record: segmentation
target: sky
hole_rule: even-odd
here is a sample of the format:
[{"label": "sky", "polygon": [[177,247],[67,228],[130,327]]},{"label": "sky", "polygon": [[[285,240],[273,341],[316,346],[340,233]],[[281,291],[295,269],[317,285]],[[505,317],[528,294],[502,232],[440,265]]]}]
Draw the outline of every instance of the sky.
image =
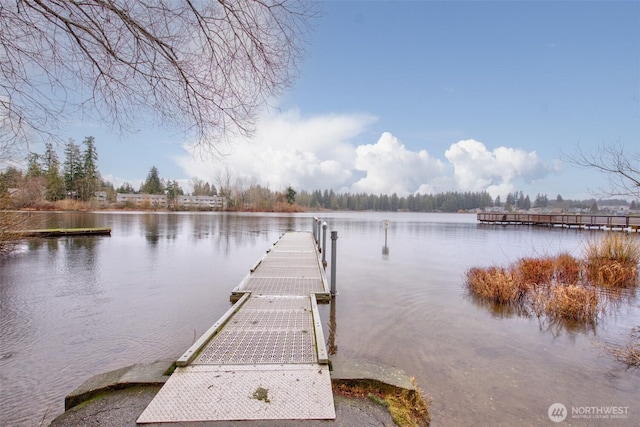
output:
[{"label": "sky", "polygon": [[191,177],[213,182],[220,171],[227,169],[233,177],[279,190],[291,186],[298,191],[330,188],[336,191],[396,194],[433,193],[448,191],[487,191],[494,197],[515,191],[576,199],[589,198],[607,185],[605,177],[592,169],[579,168],[565,161],[577,147],[590,154],[603,145],[622,144],[628,150],[637,152],[640,145],[640,1],[331,1],[322,3],[322,15],[312,22],[313,27],[296,82],[260,114],[255,135],[251,140],[238,139],[220,149],[226,154],[222,159],[207,158],[189,151],[190,141],[183,140],[182,132],[144,127],[134,134],[122,134],[91,124],[69,125],[66,136],[80,142],[89,134],[96,138],[99,171],[117,187],[125,181],[137,188],[154,165],[163,179],[178,180],[187,193]]}]

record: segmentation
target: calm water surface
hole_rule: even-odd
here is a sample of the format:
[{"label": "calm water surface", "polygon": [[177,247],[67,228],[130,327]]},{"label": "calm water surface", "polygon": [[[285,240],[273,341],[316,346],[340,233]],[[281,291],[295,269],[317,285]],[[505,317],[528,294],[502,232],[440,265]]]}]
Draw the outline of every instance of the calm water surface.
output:
[{"label": "calm water surface", "polygon": [[[551,255],[566,251],[580,257],[584,242],[598,232],[552,229],[477,225],[474,214],[332,213],[322,216],[338,234],[338,296],[334,306],[320,305],[327,338],[330,323],[335,324],[335,359],[363,360],[398,367],[415,377],[425,394],[432,398],[433,426],[487,425],[553,425],[546,414],[550,405],[557,402],[572,407],[628,406],[628,418],[603,420],[569,419],[567,425],[640,425],[640,371],[627,370],[592,344],[595,340],[622,344],[632,327],[640,324],[640,305],[636,291],[609,309],[610,313],[594,328],[574,328],[560,324],[550,324],[480,305],[466,294],[462,285],[465,271],[472,266],[504,265],[522,256]],[[34,240],[0,263],[0,419],[3,426],[47,424],[64,409],[64,396],[93,375],[132,364],[178,357],[229,308],[229,294],[264,251],[287,229],[310,230],[312,214],[282,215],[271,214],[67,213],[42,215],[43,225],[75,227],[108,226],[114,230],[111,237]],[[382,219],[391,220],[385,251]]]}]

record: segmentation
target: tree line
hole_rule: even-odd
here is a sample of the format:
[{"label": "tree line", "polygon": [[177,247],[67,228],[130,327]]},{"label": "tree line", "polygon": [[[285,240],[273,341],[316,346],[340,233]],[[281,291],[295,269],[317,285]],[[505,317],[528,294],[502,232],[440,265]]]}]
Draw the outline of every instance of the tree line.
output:
[{"label": "tree line", "polygon": [[96,191],[107,188],[113,190],[112,184],[102,180],[97,166],[98,156],[94,137],[90,136],[84,139],[81,146],[70,139],[64,146],[64,162],[60,160],[52,142],[46,143],[44,153],[30,153],[27,158],[27,166],[26,173],[14,167],[9,167],[0,173],[0,191],[6,191],[10,188],[20,189],[17,194],[18,205],[25,206],[31,206],[43,200],[53,202],[67,198],[82,201],[88,201],[94,198]]},{"label": "tree line", "polygon": [[[452,212],[501,207],[507,210],[527,210],[531,208],[561,207],[597,210],[597,205],[627,205],[626,200],[601,200],[565,201],[560,194],[553,201],[545,194],[537,194],[533,201],[521,191],[508,193],[503,203],[499,195],[494,200],[488,192],[461,192],[453,191],[435,194],[414,194],[407,196],[345,192],[337,193],[333,189],[296,191],[291,185],[282,191],[274,191],[257,183],[255,179],[234,176],[228,168],[219,169],[212,184],[194,176],[189,182],[192,196],[220,196],[226,199],[227,210],[259,211],[317,209],[364,211]],[[44,153],[30,153],[27,159],[27,169],[25,173],[11,166],[0,173],[0,194],[7,193],[11,187],[19,190],[14,197],[14,207],[37,207],[42,201],[55,202],[66,198],[84,202],[92,202],[97,191],[105,191],[107,202],[116,202],[116,193],[166,194],[171,206],[176,206],[171,202],[185,192],[177,180],[164,180],[156,166],[151,167],[145,180],[137,190],[127,181],[115,190],[112,183],[102,179],[98,167],[98,156],[94,137],[88,135],[80,145],[69,139],[64,148],[64,161],[60,160],[52,143],[46,143]]]}]

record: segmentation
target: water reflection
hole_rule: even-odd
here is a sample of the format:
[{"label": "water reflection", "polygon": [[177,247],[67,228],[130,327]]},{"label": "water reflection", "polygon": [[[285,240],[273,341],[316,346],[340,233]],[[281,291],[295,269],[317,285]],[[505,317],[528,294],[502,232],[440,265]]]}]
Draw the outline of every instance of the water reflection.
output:
[{"label": "water reflection", "polygon": [[[547,425],[549,404],[631,406],[638,415],[640,372],[627,372],[617,361],[605,356],[591,344],[594,334],[609,343],[624,340],[633,326],[640,323],[640,308],[633,294],[622,292],[612,301],[610,314],[588,331],[551,323],[540,324],[536,317],[477,303],[464,294],[464,273],[469,267],[501,264],[542,253],[577,252],[590,233],[553,229],[479,227],[473,215],[346,213],[322,213],[331,230],[339,231],[337,273],[338,298],[319,308],[328,335],[327,348],[333,359],[356,359],[398,367],[414,377],[433,400],[434,425]],[[112,227],[112,237],[33,240],[25,250],[0,261],[0,361],[2,420],[7,425],[38,425],[46,412],[44,425],[63,408],[64,396],[92,375],[132,364],[178,357],[229,308],[229,294],[264,251],[287,229],[311,231],[311,214],[137,213],[44,214],[50,226]],[[380,248],[385,238],[381,220],[391,219],[387,247],[394,246],[394,256],[381,259]],[[634,425],[634,420],[621,420],[615,426]]]},{"label": "water reflection", "polygon": [[337,329],[336,310],[337,298],[333,296],[330,303],[330,312],[329,319],[330,317],[329,326],[329,336],[327,345],[328,347],[327,351],[330,356],[336,355],[338,350],[338,346],[336,342]]}]

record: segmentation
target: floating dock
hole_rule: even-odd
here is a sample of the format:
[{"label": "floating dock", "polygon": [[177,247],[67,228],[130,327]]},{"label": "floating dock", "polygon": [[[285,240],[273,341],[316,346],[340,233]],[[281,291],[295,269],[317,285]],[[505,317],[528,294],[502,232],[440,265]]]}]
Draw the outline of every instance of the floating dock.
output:
[{"label": "floating dock", "polygon": [[70,228],[68,229],[51,229],[31,230],[19,231],[14,233],[17,235],[23,237],[55,237],[78,236],[103,235],[111,235],[111,228]]},{"label": "floating dock", "polygon": [[640,228],[640,216],[595,215],[548,214],[503,213],[477,213],[477,220],[482,223],[486,223],[502,225],[526,225],[569,228],[599,229],[637,232]]},{"label": "floating dock", "polygon": [[137,420],[139,424],[202,421],[313,419],[336,419],[327,354],[322,326],[317,307],[318,300],[329,300],[330,296],[324,271],[311,232],[286,232],[231,293],[231,299],[235,304],[198,340],[176,361],[177,368],[160,391]]}]

